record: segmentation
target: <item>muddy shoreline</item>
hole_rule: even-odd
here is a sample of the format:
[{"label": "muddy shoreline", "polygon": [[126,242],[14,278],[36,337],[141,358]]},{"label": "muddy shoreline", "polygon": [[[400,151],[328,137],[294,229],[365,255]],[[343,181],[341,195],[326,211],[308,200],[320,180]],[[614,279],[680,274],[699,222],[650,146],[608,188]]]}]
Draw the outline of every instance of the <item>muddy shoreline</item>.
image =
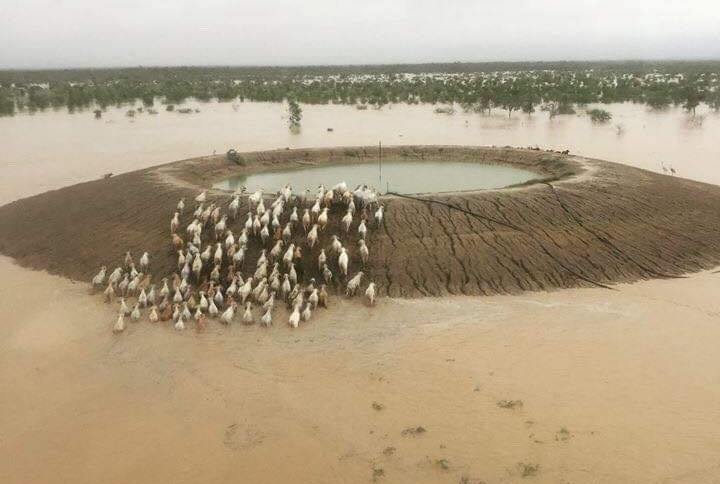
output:
[{"label": "muddy shoreline", "polygon": [[[538,172],[537,182],[507,189],[423,196],[421,200],[385,196],[386,216],[383,226],[369,232],[370,260],[368,271],[382,293],[397,297],[440,296],[449,294],[486,295],[574,287],[599,286],[651,278],[672,277],[713,267],[720,263],[720,187],[654,173],[609,162],[526,149],[411,146],[384,148],[384,159],[469,160],[486,163],[510,163]],[[222,156],[185,160],[48,192],[0,206],[0,253],[13,257],[20,265],[87,282],[101,265],[115,266],[127,249],[137,256],[145,250],[151,252],[155,277],[173,272],[177,262],[169,240],[169,221],[180,196],[192,200],[200,188],[208,188],[216,181],[231,174],[279,169],[305,164],[367,162],[376,159],[377,147],[281,150],[241,154],[247,166],[230,165]],[[226,206],[230,193],[212,189],[208,196]],[[359,261],[352,241],[348,241],[356,269]],[[302,269],[311,275],[315,269],[310,263]],[[237,221],[230,227],[237,232],[243,222]],[[249,254],[249,265],[257,254]]]}]

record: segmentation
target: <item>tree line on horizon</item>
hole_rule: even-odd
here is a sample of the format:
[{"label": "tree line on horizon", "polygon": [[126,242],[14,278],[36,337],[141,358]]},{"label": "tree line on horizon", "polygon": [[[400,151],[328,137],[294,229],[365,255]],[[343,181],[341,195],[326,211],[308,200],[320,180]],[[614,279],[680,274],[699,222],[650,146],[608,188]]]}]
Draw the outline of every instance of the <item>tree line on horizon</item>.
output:
[{"label": "tree line on horizon", "polygon": [[[703,101],[715,110],[720,109],[720,62],[701,63],[670,63],[663,65],[652,63],[560,63],[562,68],[494,71],[461,69],[476,64],[407,66],[367,66],[326,67],[250,68],[150,68],[48,71],[0,71],[0,115],[11,115],[17,112],[65,108],[72,110],[141,104],[151,108],[155,103],[180,104],[189,99],[226,102],[245,101],[283,102],[289,100],[307,104],[342,104],[383,106],[392,103],[460,104],[466,111],[487,112],[497,109],[530,113],[539,108],[549,110],[552,114],[568,114],[574,112],[573,106],[594,103],[632,102],[645,104],[660,111],[670,105],[681,105],[691,113]],[[551,67],[537,63],[513,65],[513,67]],[[434,67],[445,67],[445,71],[432,71]],[[511,65],[493,62],[492,67]]]}]

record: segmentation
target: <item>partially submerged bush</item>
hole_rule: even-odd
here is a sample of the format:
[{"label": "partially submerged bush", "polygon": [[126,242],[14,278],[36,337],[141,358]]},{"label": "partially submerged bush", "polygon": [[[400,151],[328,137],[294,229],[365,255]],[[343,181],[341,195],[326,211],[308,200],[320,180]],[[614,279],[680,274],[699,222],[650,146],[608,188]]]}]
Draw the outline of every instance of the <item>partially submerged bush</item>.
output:
[{"label": "partially submerged bush", "polygon": [[435,114],[446,114],[450,115],[455,114],[455,110],[453,106],[439,106],[434,109]]},{"label": "partially submerged bush", "polygon": [[591,110],[587,111],[587,113],[590,117],[592,122],[597,123],[606,123],[612,119],[612,114],[605,110],[596,108]]},{"label": "partially submerged bush", "polygon": [[569,102],[552,102],[541,106],[541,110],[549,112],[551,118],[560,115],[569,115],[576,114],[573,104]]},{"label": "partially submerged bush", "polygon": [[424,427],[420,426],[416,426],[418,427],[411,427],[404,429],[401,433],[402,436],[414,436],[423,434],[427,431]]},{"label": "partially submerged bush", "polygon": [[519,408],[523,406],[523,401],[521,400],[501,400],[497,402],[498,407],[508,409],[512,409]]},{"label": "partially submerged bush", "polygon": [[294,99],[288,99],[288,120],[289,126],[292,131],[296,131],[300,128],[302,117],[302,110],[298,102]]},{"label": "partially submerged bush", "polygon": [[538,473],[540,468],[539,464],[534,464],[521,462],[517,464],[522,478],[525,478],[534,476]]},{"label": "partially submerged bush", "polygon": [[226,156],[227,160],[231,162],[235,163],[239,165],[244,165],[245,163],[244,159],[241,157],[235,149],[231,149],[227,151]]},{"label": "partially submerged bush", "polygon": [[562,428],[556,433],[555,440],[558,441],[566,441],[570,439],[572,435],[568,429],[564,427],[560,427]]}]

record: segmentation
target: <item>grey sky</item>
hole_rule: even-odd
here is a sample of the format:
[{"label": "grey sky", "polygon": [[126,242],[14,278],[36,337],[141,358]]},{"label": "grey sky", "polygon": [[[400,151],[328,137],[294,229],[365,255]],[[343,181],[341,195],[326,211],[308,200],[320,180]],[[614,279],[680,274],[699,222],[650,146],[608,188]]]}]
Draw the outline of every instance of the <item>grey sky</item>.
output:
[{"label": "grey sky", "polygon": [[446,61],[622,59],[633,58],[720,58],[720,0],[304,0],[0,0],[0,67],[20,68],[159,65],[245,65],[440,62]]}]

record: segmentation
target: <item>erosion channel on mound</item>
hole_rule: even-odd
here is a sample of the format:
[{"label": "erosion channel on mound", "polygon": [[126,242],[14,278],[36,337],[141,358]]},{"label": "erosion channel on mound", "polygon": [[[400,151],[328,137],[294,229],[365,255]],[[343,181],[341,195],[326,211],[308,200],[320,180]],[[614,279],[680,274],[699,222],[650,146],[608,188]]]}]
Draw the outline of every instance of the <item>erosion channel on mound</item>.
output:
[{"label": "erosion channel on mound", "polygon": [[[623,165],[553,152],[507,148],[420,146],[383,148],[384,161],[458,161],[508,165],[537,173],[537,178],[523,185],[500,189],[406,196],[389,194],[380,198],[386,209],[383,224],[368,231],[370,258],[365,273],[377,283],[379,294],[410,297],[455,294],[508,294],[522,291],[600,285],[659,277],[676,277],[688,272],[710,268],[720,264],[720,187],[653,173]],[[145,251],[150,252],[155,280],[176,271],[177,257],[171,245],[169,223],[179,199],[184,196],[190,207],[200,190],[209,188],[208,201],[216,201],[226,210],[232,192],[210,189],[215,183],[234,175],[326,164],[367,163],[377,159],[377,147],[360,148],[305,149],[242,153],[243,167],[227,161],[224,155],[186,160],[47,192],[0,207],[0,251],[23,265],[87,282],[102,264],[113,270],[128,250],[137,258]],[[316,260],[321,247],[328,247],[330,234],[339,233],[343,207],[332,208],[329,227],[320,235],[319,243],[302,262],[305,277],[319,277]],[[351,256],[351,274],[361,269],[356,240],[357,216],[348,236],[341,237]],[[243,196],[239,219],[228,225],[238,235],[244,223],[248,200]],[[254,268],[261,247],[250,245],[245,269]],[[181,233],[191,220],[187,209],[181,223]],[[272,191],[267,200],[281,187],[264,187]]]}]

